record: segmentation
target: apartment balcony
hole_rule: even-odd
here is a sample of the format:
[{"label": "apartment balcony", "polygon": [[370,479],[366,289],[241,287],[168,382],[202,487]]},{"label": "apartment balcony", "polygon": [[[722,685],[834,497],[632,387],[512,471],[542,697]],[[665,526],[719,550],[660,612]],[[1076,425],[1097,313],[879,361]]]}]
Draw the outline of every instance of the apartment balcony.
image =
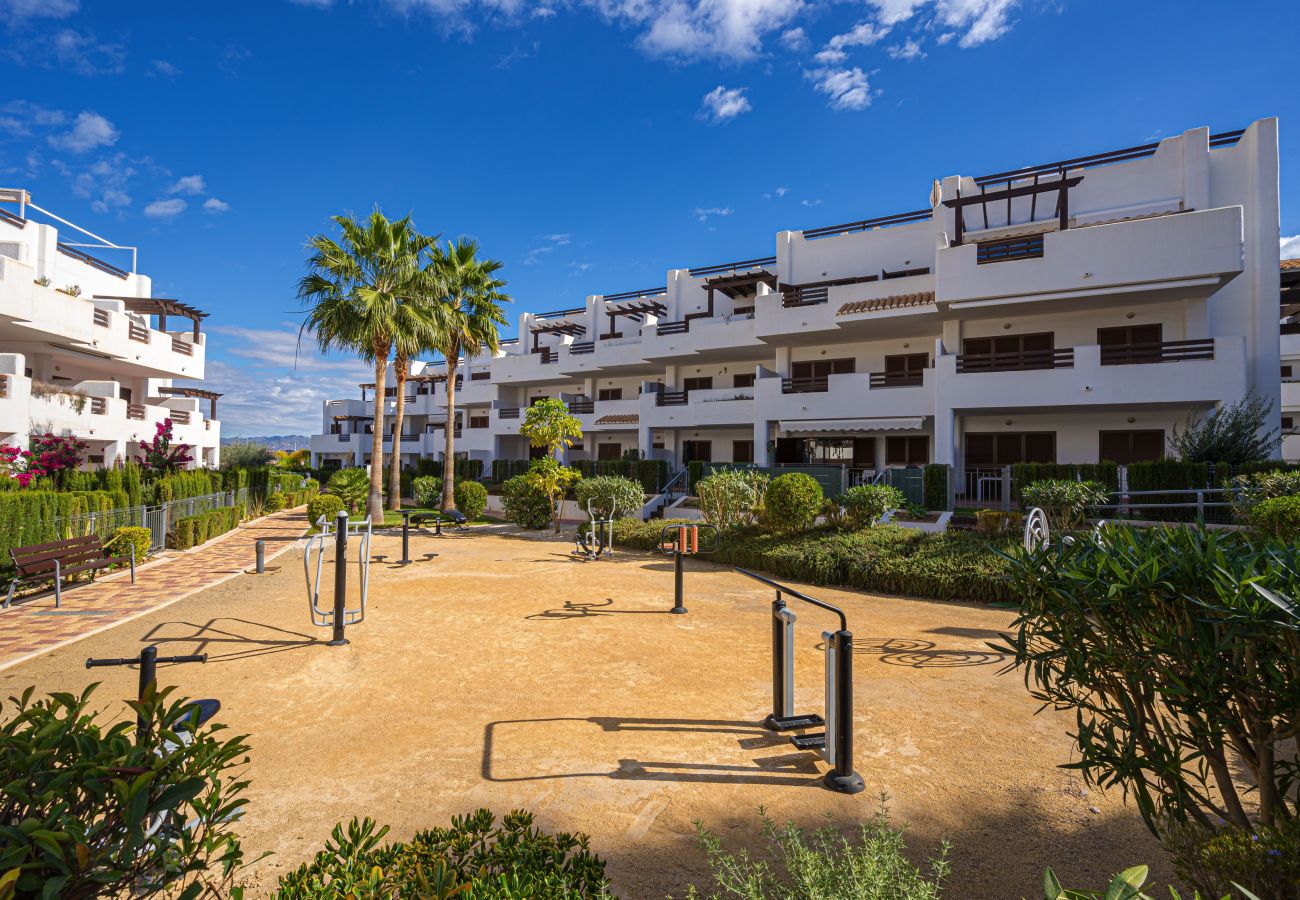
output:
[{"label": "apartment balcony", "polygon": [[1300,380],[1284,380],[1281,385],[1281,394],[1280,401],[1282,409],[1293,410],[1300,409]]},{"label": "apartment balcony", "polygon": [[836,281],[787,286],[782,293],[759,298],[757,336],[762,340],[778,344],[817,344],[828,340],[837,341],[858,337],[875,339],[934,334],[940,330],[938,310],[934,302],[935,279],[927,268],[879,272],[844,278]]},{"label": "apartment balcony", "polygon": [[639,397],[641,421],[653,428],[674,428],[720,426],[733,426],[752,427],[755,413],[755,389],[751,387],[680,391],[647,392]]},{"label": "apartment balcony", "polygon": [[[676,364],[695,360],[706,354],[710,360],[749,359],[768,354],[767,347],[756,335],[757,322],[752,314],[695,318],[676,321],[662,321],[642,329],[641,357],[661,365]],[[759,305],[770,295],[758,297]]]},{"label": "apartment balcony", "polygon": [[[498,388],[489,369],[480,371],[471,371],[461,383],[461,388],[455,392],[455,399],[458,407],[472,405],[487,405],[498,398]],[[445,401],[445,397],[440,395],[439,399]]]},{"label": "apartment balcony", "polygon": [[1211,295],[1243,269],[1243,221],[1241,208],[1234,206],[1071,228],[1033,235],[1034,251],[992,255],[999,245],[1023,241],[1025,237],[981,240],[977,235],[967,243],[938,251],[935,291],[940,308],[963,309],[994,302],[1000,309],[1049,300],[1054,311],[1094,306],[1102,296],[1117,296],[1125,301],[1203,298]]},{"label": "apartment balcony", "polygon": [[523,408],[516,406],[499,406],[492,409],[490,416],[490,425],[494,433],[500,435],[519,435],[519,426],[523,420]]},{"label": "apartment balcony", "polygon": [[852,418],[871,419],[911,418],[934,415],[936,375],[935,369],[925,369],[920,374],[866,373],[837,374],[818,378],[792,379],[772,375],[760,376],[755,383],[759,413],[768,420],[819,420]]},{"label": "apartment balcony", "polygon": [[1159,404],[1167,406],[1199,405],[1237,398],[1246,392],[1247,374],[1244,337],[1221,337],[1210,340],[1176,341],[1120,347],[1089,345],[1013,354],[943,355],[936,360],[939,397],[944,406],[956,410],[1043,409],[1111,406],[1120,409],[1140,404]]},{"label": "apartment balcony", "polygon": [[584,433],[634,429],[639,425],[642,405],[639,398],[634,397],[630,399],[614,400],[580,401],[570,403],[570,410],[581,420]]},{"label": "apartment balcony", "polygon": [[492,381],[499,386],[503,384],[557,384],[572,380],[572,376],[564,372],[560,362],[563,349],[547,347],[538,352],[511,352],[495,358],[492,365]]},{"label": "apartment balcony", "polygon": [[368,452],[370,447],[370,435],[345,433],[331,433],[312,435],[309,439],[309,449],[314,453],[347,454],[354,454],[358,446],[362,446],[362,453]]}]

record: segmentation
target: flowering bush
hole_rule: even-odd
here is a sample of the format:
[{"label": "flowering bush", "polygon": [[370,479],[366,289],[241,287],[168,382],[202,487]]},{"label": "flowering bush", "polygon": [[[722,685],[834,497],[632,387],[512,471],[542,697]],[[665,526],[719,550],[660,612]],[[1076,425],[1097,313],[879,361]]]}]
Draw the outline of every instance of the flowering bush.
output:
[{"label": "flowering bush", "polygon": [[181,443],[172,446],[173,424],[171,418],[167,418],[157,424],[155,437],[149,442],[140,442],[141,455],[135,460],[142,466],[153,471],[163,473],[179,470],[186,464],[193,461],[193,457],[188,453],[192,445]]},{"label": "flowering bush", "polygon": [[64,472],[76,470],[81,462],[81,455],[87,447],[87,443],[73,436],[57,436],[48,432],[43,435],[32,437],[32,451],[41,474],[58,477]]},{"label": "flowering bush", "polygon": [[29,450],[24,450],[18,447],[5,444],[0,446],[0,475],[16,480],[21,487],[28,487],[32,480],[45,473],[40,468],[34,453]]}]

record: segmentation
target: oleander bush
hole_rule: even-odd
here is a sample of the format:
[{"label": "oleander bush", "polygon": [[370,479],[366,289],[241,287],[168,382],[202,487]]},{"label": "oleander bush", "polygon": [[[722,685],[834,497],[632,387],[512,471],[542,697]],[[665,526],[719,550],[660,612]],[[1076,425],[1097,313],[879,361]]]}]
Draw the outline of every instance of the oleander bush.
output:
[{"label": "oleander bush", "polygon": [[804,473],[786,473],[771,480],[764,495],[763,506],[763,518],[765,526],[775,532],[802,532],[812,527],[821,511],[824,497],[821,485],[815,478]]},{"label": "oleander bush", "polygon": [[330,523],[334,522],[339,512],[343,511],[344,507],[342,499],[332,494],[320,494],[309,501],[307,505],[307,515],[310,524],[314,527],[322,516]]},{"label": "oleander bush", "polygon": [[[487,490],[485,486],[477,481],[469,480],[458,480],[454,487],[454,501],[457,509],[470,520],[478,519],[485,513],[487,502]],[[481,467],[481,460],[471,460],[471,462],[479,462]]]},{"label": "oleander bush", "polygon": [[463,897],[472,900],[574,900],[609,897],[604,862],[590,850],[587,835],[563,833],[551,835],[534,826],[531,812],[511,811],[498,824],[490,811],[482,809],[470,815],[453,817],[450,827],[422,831],[406,842],[381,844],[388,830],[368,818],[337,825],[325,847],[314,859],[280,879],[277,900],[318,900],[323,897],[388,898],[442,898]]},{"label": "oleander bush", "polygon": [[1254,506],[1250,514],[1250,522],[1260,534],[1266,537],[1294,543],[1300,540],[1300,496],[1280,496],[1261,501]]},{"label": "oleander bush", "polygon": [[413,478],[411,485],[411,496],[417,508],[434,509],[440,507],[443,489],[443,481],[441,477],[425,475]]},{"label": "oleander bush", "polygon": [[589,501],[598,518],[608,518],[611,512],[638,515],[645,502],[645,495],[641,484],[628,478],[617,476],[597,476],[583,479],[577,482],[573,489],[576,502],[583,512],[587,512]]},{"label": "oleander bush", "polygon": [[552,524],[552,509],[550,497],[545,489],[532,482],[526,474],[512,477],[503,484],[501,493],[503,509],[506,519],[526,529],[544,529]]},{"label": "oleander bush", "polygon": [[769,476],[760,472],[734,469],[720,469],[702,478],[694,486],[705,521],[721,529],[754,524],[762,511],[764,495],[769,483]]},{"label": "oleander bush", "polygon": [[1025,508],[1040,507],[1047,513],[1051,526],[1064,531],[1076,529],[1085,524],[1088,509],[1108,502],[1109,495],[1104,485],[1098,482],[1088,481],[1054,480],[1036,481],[1026,485],[1020,491],[1021,501]]},{"label": "oleander bush", "polygon": [[848,527],[858,529],[872,526],[888,512],[905,507],[906,499],[902,491],[894,487],[881,484],[879,485],[860,485],[849,488],[839,497],[839,504],[844,508]]},{"label": "oleander bush", "polygon": [[148,896],[190,897],[227,895],[230,880],[244,857],[233,821],[243,810],[248,747],[243,737],[223,738],[220,724],[191,727],[191,740],[182,744],[171,729],[184,718],[185,701],[172,698],[172,688],[148,692],[143,702],[132,704],[148,726],[142,737],[137,736],[135,717],[105,727],[106,718],[89,707],[94,685],[79,695],[58,692],[34,701],[32,688],[9,700],[0,714],[0,767],[6,783],[0,794],[0,896],[27,898],[68,898]]}]

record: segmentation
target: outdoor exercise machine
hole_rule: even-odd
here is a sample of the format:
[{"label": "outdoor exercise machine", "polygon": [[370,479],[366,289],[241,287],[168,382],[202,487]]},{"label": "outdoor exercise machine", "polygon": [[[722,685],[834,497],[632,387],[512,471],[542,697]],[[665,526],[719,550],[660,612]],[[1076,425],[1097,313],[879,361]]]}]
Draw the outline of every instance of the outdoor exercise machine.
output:
[{"label": "outdoor exercise machine", "polygon": [[[421,528],[425,523],[431,519],[435,522],[435,535],[442,537],[443,512],[427,513],[414,513],[410,510],[405,509],[400,512],[402,519],[402,558],[398,561],[397,565],[408,565],[412,563],[409,551],[410,527],[413,523],[417,528]],[[464,516],[457,511],[451,510],[446,513],[449,519],[460,527],[466,521]],[[437,552],[429,552],[424,554],[424,560],[431,560],[437,556]]]},{"label": "outdoor exercise machine", "polygon": [[[1026,551],[1031,552],[1051,546],[1051,530],[1047,514],[1042,508],[1034,507],[1029,510],[1025,517],[1023,544]],[[1107,522],[1103,518],[1094,525],[1091,538],[1094,543],[1101,543]],[[1062,540],[1065,545],[1073,545],[1076,537],[1067,534]]]},{"label": "outdoor exercise machine", "polygon": [[[850,794],[863,791],[865,786],[861,776],[853,770],[853,638],[842,609],[750,571],[736,567],[735,571],[775,590],[775,598],[772,604],[773,692],[773,711],[762,723],[770,730],[781,733],[825,726],[825,732],[814,734],[798,734],[790,738],[792,745],[801,750],[817,750],[832,768],[823,781],[830,790]],[[840,628],[834,632],[822,631],[825,648],[825,717],[815,714],[796,714],[794,710],[794,630],[797,616],[787,605],[786,598],[796,599],[837,615]]]},{"label": "outdoor exercise machine", "polygon": [[[675,606],[669,611],[674,614],[684,614],[688,612],[683,601],[684,558],[688,556],[716,552],[720,547],[720,531],[716,526],[705,524],[680,524],[663,526],[658,549],[662,555],[674,557],[675,577]],[[701,532],[712,539],[702,548],[700,541]]]},{"label": "outdoor exercise machine", "polygon": [[[126,658],[87,658],[86,669],[135,665],[139,666],[138,700],[143,702],[150,691],[157,688],[157,664],[207,663],[207,654],[200,654],[160,657],[156,646],[151,645],[144,648],[138,657]],[[215,699],[203,699],[194,701],[185,708],[185,720],[176,724],[174,729],[179,733],[187,730],[189,716],[194,709],[199,710],[198,725],[205,724],[220,708],[220,702]],[[141,713],[137,715],[137,740],[142,740],[148,729],[148,723]]]},{"label": "outdoor exercise machine", "polygon": [[611,497],[609,512],[607,518],[599,518],[594,508],[594,499],[589,499],[587,505],[590,520],[589,530],[585,535],[580,529],[575,540],[575,550],[571,553],[575,557],[590,561],[611,557],[613,544],[613,526],[616,509],[616,505]]},{"label": "outdoor exercise machine", "polygon": [[[340,646],[348,643],[345,637],[345,626],[358,624],[364,620],[368,595],[368,576],[370,560],[371,520],[369,516],[363,522],[350,523],[346,511],[339,511],[332,530],[324,515],[317,523],[320,529],[318,534],[308,539],[304,554],[304,564],[309,600],[309,611],[313,626],[333,628],[329,646]],[[354,535],[358,538],[359,605],[352,608],[347,607],[347,559],[349,539]],[[334,546],[334,593],[332,609],[319,606],[321,580],[327,548],[332,537]],[[313,553],[315,562],[313,576]]]}]

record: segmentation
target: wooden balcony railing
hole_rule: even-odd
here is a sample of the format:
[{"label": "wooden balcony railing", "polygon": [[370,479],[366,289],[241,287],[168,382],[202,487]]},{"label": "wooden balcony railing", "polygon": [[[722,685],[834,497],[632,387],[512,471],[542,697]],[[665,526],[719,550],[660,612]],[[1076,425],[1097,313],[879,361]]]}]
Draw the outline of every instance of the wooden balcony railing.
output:
[{"label": "wooden balcony railing", "polygon": [[818,286],[816,287],[792,287],[782,292],[782,308],[796,308],[824,304],[828,302],[829,296],[829,286]]},{"label": "wooden balcony railing", "polygon": [[470,378],[471,381],[482,381],[491,379],[491,371],[477,371],[471,373]]},{"label": "wooden balcony railing", "polygon": [[127,418],[131,420],[144,420],[145,416],[145,406],[140,404],[128,404],[127,411]]},{"label": "wooden balcony railing", "polygon": [[586,341],[584,342],[576,342],[570,345],[569,349],[570,355],[582,355],[594,353],[595,345],[595,341]]},{"label": "wooden balcony railing", "polygon": [[1157,342],[1101,347],[1100,358],[1101,365],[1150,364],[1188,360],[1214,360],[1214,339],[1194,340]]},{"label": "wooden balcony railing", "polygon": [[923,374],[919,372],[874,372],[869,375],[869,385],[871,389],[884,388],[921,386],[923,382]]},{"label": "wooden balcony railing", "polygon": [[498,409],[498,418],[502,420],[515,419],[520,419],[520,409],[517,407],[504,407]]},{"label": "wooden balcony railing", "polygon": [[813,376],[815,377],[792,378],[782,378],[782,390],[783,394],[800,393],[819,393],[828,391],[829,383],[829,376]]},{"label": "wooden balcony railing", "polygon": [[970,354],[959,354],[956,361],[956,372],[963,373],[1039,370],[1061,368],[1072,368],[1074,364],[1074,348],[1056,348],[1058,349],[1028,351],[1008,353]]},{"label": "wooden balcony railing", "polygon": [[340,442],[350,442],[352,434],[350,433],[340,433],[336,435],[336,436]]},{"label": "wooden balcony railing", "polygon": [[170,417],[175,424],[188,425],[191,420],[191,413],[187,410],[171,410]]},{"label": "wooden balcony railing", "polygon": [[689,321],[671,321],[656,323],[656,335],[669,335],[680,334],[689,332]]},{"label": "wooden balcony railing", "polygon": [[102,327],[109,327],[111,323],[110,311],[96,307],[93,311],[93,324]]},{"label": "wooden balcony railing", "polygon": [[543,347],[535,351],[541,357],[540,364],[546,364],[557,363],[559,356],[558,351],[552,348]]},{"label": "wooden balcony railing", "polygon": [[150,330],[146,327],[132,321],[129,324],[128,335],[131,340],[147,344],[150,343]]},{"label": "wooden balcony railing", "polygon": [[1044,257],[1044,236],[1039,234],[1024,237],[1001,240],[977,242],[976,262],[980,265],[999,262]]},{"label": "wooden balcony railing", "polygon": [[192,356],[193,352],[191,343],[176,337],[172,337],[171,345],[172,351],[188,356]]},{"label": "wooden balcony railing", "polygon": [[24,229],[27,220],[16,214],[12,213],[7,210],[0,208],[0,221],[4,222],[20,229]]},{"label": "wooden balcony railing", "polygon": [[570,413],[577,414],[589,414],[594,413],[595,404],[593,400],[587,399],[582,400],[575,400],[569,401],[567,405]]},{"label": "wooden balcony railing", "polygon": [[656,405],[661,407],[666,406],[686,405],[689,401],[689,392],[685,391],[659,391],[656,400]]},{"label": "wooden balcony railing", "polygon": [[100,397],[92,397],[90,404],[90,412],[95,415],[104,415],[107,411],[107,402],[106,398]]}]

